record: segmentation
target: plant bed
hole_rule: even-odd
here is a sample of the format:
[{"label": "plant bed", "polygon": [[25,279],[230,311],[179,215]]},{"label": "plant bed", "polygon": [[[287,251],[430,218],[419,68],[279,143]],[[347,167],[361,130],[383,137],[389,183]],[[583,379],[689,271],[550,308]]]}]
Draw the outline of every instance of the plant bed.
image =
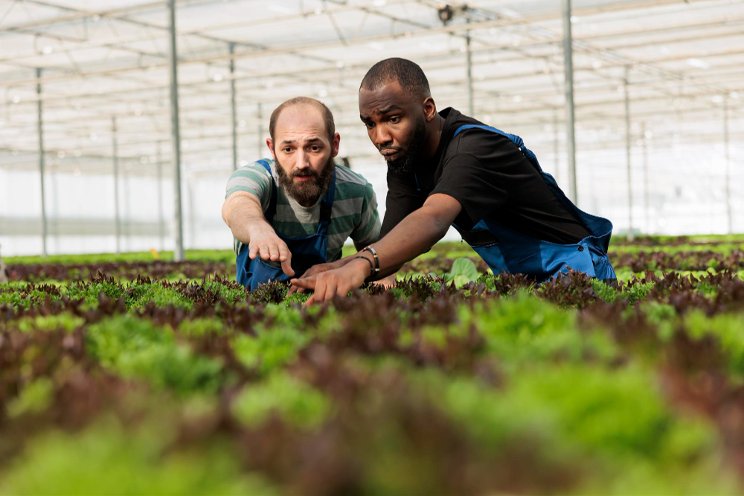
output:
[{"label": "plant bed", "polygon": [[519,275],[493,276],[461,253],[436,247],[432,256],[412,263],[393,289],[364,288],[326,305],[304,307],[305,295],[287,295],[287,286],[272,283],[251,294],[232,281],[231,266],[210,259],[163,266],[161,262],[130,261],[104,267],[75,260],[87,270],[71,276],[72,265],[61,263],[0,286],[0,493],[42,493],[293,494],[740,494],[744,464],[744,335],[739,331],[744,314],[744,280],[728,265],[693,274],[679,268],[644,267],[612,286],[575,273],[538,286]]}]

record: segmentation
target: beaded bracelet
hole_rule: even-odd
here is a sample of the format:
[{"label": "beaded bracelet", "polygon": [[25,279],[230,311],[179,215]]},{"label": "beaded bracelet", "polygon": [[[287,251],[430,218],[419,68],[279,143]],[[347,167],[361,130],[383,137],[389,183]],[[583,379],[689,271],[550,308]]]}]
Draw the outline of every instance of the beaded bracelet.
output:
[{"label": "beaded bracelet", "polygon": [[362,251],[367,251],[372,254],[374,261],[374,265],[372,274],[375,275],[379,273],[380,271],[380,267],[379,258],[377,253],[375,249],[371,246],[368,246],[364,248],[363,247]]}]

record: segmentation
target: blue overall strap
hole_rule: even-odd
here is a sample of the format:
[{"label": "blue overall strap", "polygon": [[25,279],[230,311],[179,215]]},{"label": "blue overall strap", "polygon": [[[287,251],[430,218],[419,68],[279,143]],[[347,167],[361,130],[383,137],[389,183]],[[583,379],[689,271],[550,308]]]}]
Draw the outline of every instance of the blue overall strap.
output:
[{"label": "blue overall strap", "polygon": [[269,206],[266,212],[264,212],[264,216],[267,222],[271,223],[275,214],[276,210],[277,196],[277,190],[275,182],[272,173],[271,167],[268,159],[261,159],[256,161],[265,168],[268,173],[271,181],[271,194],[270,199]]}]

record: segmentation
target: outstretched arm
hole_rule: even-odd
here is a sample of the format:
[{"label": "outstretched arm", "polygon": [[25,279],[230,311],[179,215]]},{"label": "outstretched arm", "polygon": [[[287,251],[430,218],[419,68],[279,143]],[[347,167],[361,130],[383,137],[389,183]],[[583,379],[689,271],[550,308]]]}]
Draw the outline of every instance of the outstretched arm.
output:
[{"label": "outstretched arm", "polygon": [[249,257],[254,260],[258,255],[262,260],[280,262],[283,272],[289,276],[295,275],[291,265],[291,254],[285,242],[278,236],[273,228],[265,219],[258,197],[250,193],[242,191],[238,191],[229,195],[223,205],[222,212],[223,219],[231,230],[234,237],[245,244],[249,245]]},{"label": "outstretched arm", "polygon": [[[395,273],[403,264],[429,249],[446,234],[448,229],[461,210],[461,205],[457,200],[447,194],[433,194],[426,201],[424,205],[407,216],[392,230],[384,237],[372,245],[378,253],[380,268],[379,278]],[[336,296],[345,296],[349,290],[359,287],[371,273],[370,264],[364,260],[353,258],[340,268],[327,271],[304,278],[291,280],[294,287],[315,290],[313,295],[307,303],[326,301]],[[357,255],[371,260],[371,255],[367,252],[361,252]]]}]

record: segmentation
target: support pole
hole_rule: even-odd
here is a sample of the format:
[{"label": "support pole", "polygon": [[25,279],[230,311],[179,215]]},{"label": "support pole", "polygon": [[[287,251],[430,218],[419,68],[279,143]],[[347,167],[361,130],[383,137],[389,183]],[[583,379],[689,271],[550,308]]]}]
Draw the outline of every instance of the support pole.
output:
[{"label": "support pole", "polygon": [[652,234],[650,218],[651,211],[650,200],[650,184],[649,175],[648,152],[648,139],[646,135],[645,123],[642,123],[641,127],[642,141],[642,160],[644,184],[644,198],[646,234]]},{"label": "support pole", "polygon": [[257,157],[262,157],[263,152],[265,144],[263,137],[263,122],[262,105],[259,101],[257,104],[257,119],[258,123],[257,126]]},{"label": "support pole", "polygon": [[573,62],[573,47],[571,13],[571,0],[563,0],[564,55],[565,90],[566,110],[566,116],[567,120],[566,125],[567,138],[566,143],[568,163],[569,187],[569,196],[574,203],[578,204],[578,196],[576,172],[575,127],[574,85]]},{"label": "support pole", "polygon": [[624,105],[625,121],[626,155],[627,187],[628,219],[628,240],[634,240],[633,229],[633,206],[632,183],[631,156],[631,126],[630,109],[629,86],[629,67],[625,65],[624,72],[623,86],[624,92]]},{"label": "support pole", "polygon": [[554,168],[556,182],[560,183],[560,135],[558,121],[558,109],[553,110],[553,125],[554,137],[553,142],[554,148],[555,166],[555,170]]},{"label": "support pole", "polygon": [[192,247],[196,245],[196,237],[197,233],[196,222],[196,218],[195,197],[193,185],[191,180],[187,176],[186,181],[186,188],[188,195],[188,204],[189,236],[189,240]]},{"label": "support pole", "polygon": [[60,229],[60,220],[59,183],[59,166],[57,163],[56,167],[49,169],[49,177],[51,180],[51,188],[52,206],[51,204],[53,214],[49,220],[50,233],[49,234],[53,236],[54,242],[54,249],[58,254],[61,250]]},{"label": "support pole", "polygon": [[36,68],[37,115],[38,152],[40,178],[41,206],[42,236],[42,255],[46,257],[48,255],[47,244],[48,229],[46,204],[45,183],[45,176],[46,172],[43,124],[42,83],[41,85],[42,68]]},{"label": "support pole", "polygon": [[[472,59],[471,36],[470,30],[467,30],[465,38],[466,42],[466,77],[467,83],[468,111],[468,115],[472,117],[474,116],[474,95],[472,73]],[[468,18],[466,23],[470,24],[470,19]]]},{"label": "support pole", "polygon": [[162,159],[161,142],[158,140],[157,145],[156,159],[157,177],[157,191],[158,213],[158,230],[160,251],[165,250],[165,225],[163,199],[163,166]]},{"label": "support pole", "polygon": [[230,42],[229,47],[230,59],[229,63],[230,83],[230,95],[231,117],[232,152],[233,169],[238,169],[238,156],[237,152],[238,146],[237,139],[237,119],[236,96],[235,67],[234,52],[235,54],[235,43]]},{"label": "support pole", "polygon": [[176,13],[175,0],[168,0],[169,24],[169,45],[170,87],[172,142],[172,148],[174,168],[175,218],[175,236],[174,261],[182,261],[184,257],[183,230],[182,192],[181,177],[181,154],[180,131],[177,69],[178,69],[176,37]]},{"label": "support pole", "polygon": [[731,195],[731,168],[730,145],[729,113],[728,96],[724,94],[723,107],[723,122],[725,169],[725,197],[726,205],[727,227],[727,234],[733,234],[733,213]]},{"label": "support pole", "polygon": [[117,125],[116,118],[112,116],[112,156],[113,164],[114,186],[114,200],[115,222],[115,238],[116,252],[118,255],[121,251],[121,217],[120,213],[119,184],[118,142],[117,139]]},{"label": "support pole", "polygon": [[132,217],[131,206],[130,183],[129,167],[129,166],[124,167],[123,182],[124,213],[123,220],[123,231],[126,250],[129,251],[133,250],[132,243]]}]

